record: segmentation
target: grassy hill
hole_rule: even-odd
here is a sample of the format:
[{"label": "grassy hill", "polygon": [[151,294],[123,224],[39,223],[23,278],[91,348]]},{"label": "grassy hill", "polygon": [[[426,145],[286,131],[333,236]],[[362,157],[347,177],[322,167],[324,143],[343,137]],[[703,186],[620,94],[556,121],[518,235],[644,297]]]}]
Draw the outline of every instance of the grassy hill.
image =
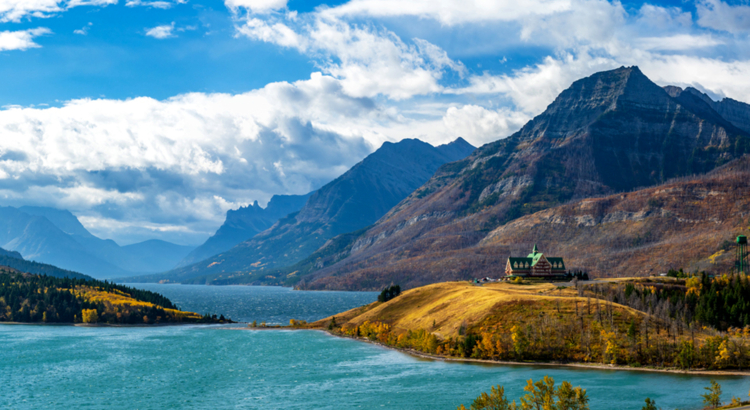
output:
[{"label": "grassy hill", "polygon": [[746,367],[750,360],[748,335],[750,331],[747,304],[750,299],[750,284],[746,276],[711,278],[706,277],[680,278],[638,278],[599,281],[582,286],[559,287],[548,283],[496,283],[479,286],[466,282],[445,282],[408,290],[390,301],[373,303],[303,326],[324,329],[340,335],[365,338],[389,345],[441,356],[508,361],[551,361],[690,369],[701,368],[717,369]]}]

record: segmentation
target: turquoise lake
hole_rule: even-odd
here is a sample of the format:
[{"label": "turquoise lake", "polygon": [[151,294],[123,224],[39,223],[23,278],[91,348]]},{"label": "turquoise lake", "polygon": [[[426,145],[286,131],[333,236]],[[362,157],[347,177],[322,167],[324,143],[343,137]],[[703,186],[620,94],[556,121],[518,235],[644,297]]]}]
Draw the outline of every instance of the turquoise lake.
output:
[{"label": "turquoise lake", "polygon": [[[556,367],[479,365],[425,360],[366,343],[333,337],[321,332],[272,330],[268,331],[235,330],[220,326],[182,326],[141,328],[90,328],[66,326],[5,325],[0,328],[0,408],[23,409],[320,409],[454,409],[494,385],[504,385],[510,398],[520,397],[526,379],[551,375],[558,381],[567,380],[588,390],[592,409],[641,409],[645,397],[652,397],[662,409],[697,409],[701,407],[700,396],[710,377],[626,371],[606,371]],[[313,292],[296,292],[280,288],[179,286],[175,285],[138,285],[164,293],[184,309],[228,314],[234,319],[284,322],[291,318],[311,320],[372,301],[375,293]],[[746,398],[750,387],[750,377],[720,377],[726,401],[733,395]]]}]

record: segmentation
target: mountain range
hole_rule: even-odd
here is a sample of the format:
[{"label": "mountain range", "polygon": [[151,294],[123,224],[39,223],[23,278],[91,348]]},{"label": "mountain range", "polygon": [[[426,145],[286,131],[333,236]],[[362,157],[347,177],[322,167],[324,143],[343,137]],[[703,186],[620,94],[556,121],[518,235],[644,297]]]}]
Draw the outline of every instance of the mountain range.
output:
[{"label": "mountain range", "polygon": [[[542,112],[514,134],[476,149],[462,139],[436,147],[415,139],[385,144],[340,177],[307,195],[274,196],[265,209],[256,204],[228,212],[224,225],[200,247],[170,260],[175,269],[126,280],[214,284],[266,284],[294,286],[301,289],[373,290],[396,283],[406,288],[442,281],[502,275],[508,256],[524,256],[536,242],[548,256],[564,257],[568,269],[584,270],[597,277],[653,274],[680,268],[720,273],[732,268],[732,237],[750,230],[750,105],[727,98],[717,101],[693,87],[657,86],[636,67],[623,67],[577,80]],[[39,258],[72,264],[65,256],[91,253],[84,268],[112,272],[156,256],[162,244],[139,244],[123,247],[94,237],[68,212],[48,209],[0,208],[0,220],[7,221],[7,234],[0,231],[0,246]],[[142,260],[125,262],[130,249]]]},{"label": "mountain range", "polygon": [[192,251],[177,264],[177,268],[193,264],[228,250],[240,243],[253,237],[259,233],[269,228],[279,219],[291,213],[299,211],[305,204],[310,194],[302,195],[274,195],[268,203],[266,208],[260,207],[257,201],[246,207],[228,211],[224,223],[207,241]]},{"label": "mountain range", "polygon": [[[393,282],[409,287],[446,280],[466,279],[480,275],[502,275],[507,256],[525,254],[535,241],[566,258],[572,266],[599,276],[652,273],[671,268],[726,269],[729,256],[727,241],[747,227],[745,205],[739,198],[747,197],[745,154],[750,153],[750,105],[726,98],[717,102],[695,88],[661,87],[649,80],[637,67],[621,67],[576,81],[540,114],[511,136],[483,146],[467,158],[442,166],[430,179],[368,228],[334,237],[310,255],[293,264],[253,273],[219,273],[192,282],[220,284],[243,283],[293,284],[303,289],[379,289]],[[589,224],[575,224],[564,218],[575,205],[584,210],[598,197],[597,213],[577,215]],[[540,224],[541,218],[568,222]],[[621,232],[614,238],[606,232]],[[694,223],[691,230],[683,221]]]},{"label": "mountain range", "polygon": [[[546,243],[557,254],[600,276],[640,272],[670,266],[675,268],[686,267],[718,251],[722,243],[737,232],[739,221],[725,222],[734,227],[713,238],[715,248],[701,252],[685,243],[687,253],[664,254],[661,241],[671,241],[670,235],[656,235],[653,229],[636,219],[627,221],[630,236],[622,240],[647,247],[637,259],[630,259],[623,269],[593,261],[598,258],[611,259],[617,248],[600,246],[601,236],[584,229],[568,231],[562,237],[554,224],[540,230],[531,230],[520,218],[543,217],[537,213],[568,203],[576,204],[588,198],[614,195],[664,183],[674,178],[705,174],[750,152],[750,134],[743,128],[750,116],[750,105],[730,101],[709,104],[706,96],[694,89],[662,88],[652,82],[636,67],[622,67],[576,81],[550,104],[546,110],[510,137],[483,146],[466,159],[442,167],[431,180],[400,203],[368,230],[350,239],[345,256],[309,274],[298,286],[313,289],[377,289],[394,281],[408,287],[445,280],[463,279],[502,272],[507,256],[524,254],[532,242]],[[692,202],[678,201],[665,211],[674,215],[687,214]],[[742,179],[730,179],[724,193],[733,197],[731,186],[743,184]],[[721,110],[732,113],[730,122],[712,107],[716,105]],[[515,248],[509,238],[524,239]],[[575,248],[567,248],[562,243],[576,243]],[[507,232],[516,228],[515,237]],[[505,246],[485,246],[494,243]]]},{"label": "mountain range", "polygon": [[408,139],[395,143],[386,142],[377,150],[338,178],[312,193],[299,211],[285,216],[268,229],[224,252],[192,265],[179,268],[162,274],[128,280],[166,281],[201,281],[204,276],[216,274],[255,272],[259,273],[293,264],[307,257],[335,236],[363,228],[375,222],[400,201],[428,180],[441,165],[464,158],[476,149],[460,137],[452,142],[436,147],[415,139]]},{"label": "mountain range", "polygon": [[193,248],[158,240],[152,240],[125,246],[120,246],[112,240],[103,240],[90,233],[73,214],[66,210],[43,207],[0,207],[0,247],[10,251],[15,251],[26,259],[57,266],[64,269],[83,273],[98,278],[110,278],[118,276],[128,276],[138,273],[157,272],[169,269],[186,256]]},{"label": "mountain range", "polygon": [[20,272],[59,277],[65,277],[77,279],[93,279],[92,277],[80,273],[67,270],[51,265],[25,260],[20,253],[14,251],[10,251],[0,248],[0,267],[10,268]]}]

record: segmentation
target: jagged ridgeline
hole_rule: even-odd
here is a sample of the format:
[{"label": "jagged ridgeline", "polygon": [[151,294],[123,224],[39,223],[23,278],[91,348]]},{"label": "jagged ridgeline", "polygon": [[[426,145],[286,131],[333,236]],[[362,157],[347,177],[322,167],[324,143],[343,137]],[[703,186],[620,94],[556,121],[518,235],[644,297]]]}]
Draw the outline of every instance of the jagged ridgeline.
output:
[{"label": "jagged ridgeline", "polygon": [[62,278],[24,273],[2,267],[0,271],[0,322],[47,323],[97,323],[120,324],[146,324],[180,322],[213,322],[217,319],[190,312],[180,311],[176,305],[160,294],[103,281],[74,278]]},{"label": "jagged ridgeline", "polygon": [[[597,276],[658,274],[677,267],[723,273],[723,258],[704,260],[720,251],[720,244],[747,231],[747,179],[721,168],[739,164],[750,152],[750,105],[725,99],[717,103],[694,89],[662,88],[648,79],[637,67],[624,67],[579,79],[557,97],[545,110],[514,134],[481,147],[465,159],[442,166],[433,177],[347,245],[323,267],[307,274],[299,287],[309,289],[379,289],[394,281],[408,288],[441,281],[467,279],[482,275],[502,277],[507,257],[522,255],[534,242],[571,262],[568,267],[584,270]],[[565,217],[575,211],[575,218]]]}]

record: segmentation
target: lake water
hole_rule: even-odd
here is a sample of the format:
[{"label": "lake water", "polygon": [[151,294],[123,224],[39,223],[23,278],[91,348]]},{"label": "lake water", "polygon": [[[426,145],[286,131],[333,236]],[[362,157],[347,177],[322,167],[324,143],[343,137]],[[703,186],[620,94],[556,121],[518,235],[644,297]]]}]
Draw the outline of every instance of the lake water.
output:
[{"label": "lake water", "polygon": [[[260,331],[234,330],[219,326],[186,326],[143,328],[88,328],[65,326],[7,326],[0,326],[0,408],[23,409],[101,409],[347,409],[454,409],[494,385],[503,384],[510,397],[520,397],[526,379],[551,375],[558,381],[567,380],[588,390],[592,409],[640,409],[646,396],[654,398],[661,409],[697,409],[709,377],[637,372],[588,370],[568,368],[525,366],[489,366],[424,360],[366,343],[333,337],[321,332],[272,330]],[[371,301],[376,294],[342,294],[338,292],[297,292],[276,288],[147,285],[169,297],[185,309],[225,313],[237,320],[260,320],[284,322],[291,318],[312,320]],[[733,395],[747,398],[750,379],[739,377],[716,378],[723,386],[726,401]]]},{"label": "lake water", "polygon": [[290,319],[312,321],[328,317],[337,313],[374,302],[380,292],[354,292],[332,291],[321,292],[295,291],[290,288],[254,286],[218,286],[163,284],[127,284],[127,285],[157,292],[167,297],[181,309],[201,313],[222,314],[236,321],[249,322],[255,321],[260,322],[288,324]]}]

